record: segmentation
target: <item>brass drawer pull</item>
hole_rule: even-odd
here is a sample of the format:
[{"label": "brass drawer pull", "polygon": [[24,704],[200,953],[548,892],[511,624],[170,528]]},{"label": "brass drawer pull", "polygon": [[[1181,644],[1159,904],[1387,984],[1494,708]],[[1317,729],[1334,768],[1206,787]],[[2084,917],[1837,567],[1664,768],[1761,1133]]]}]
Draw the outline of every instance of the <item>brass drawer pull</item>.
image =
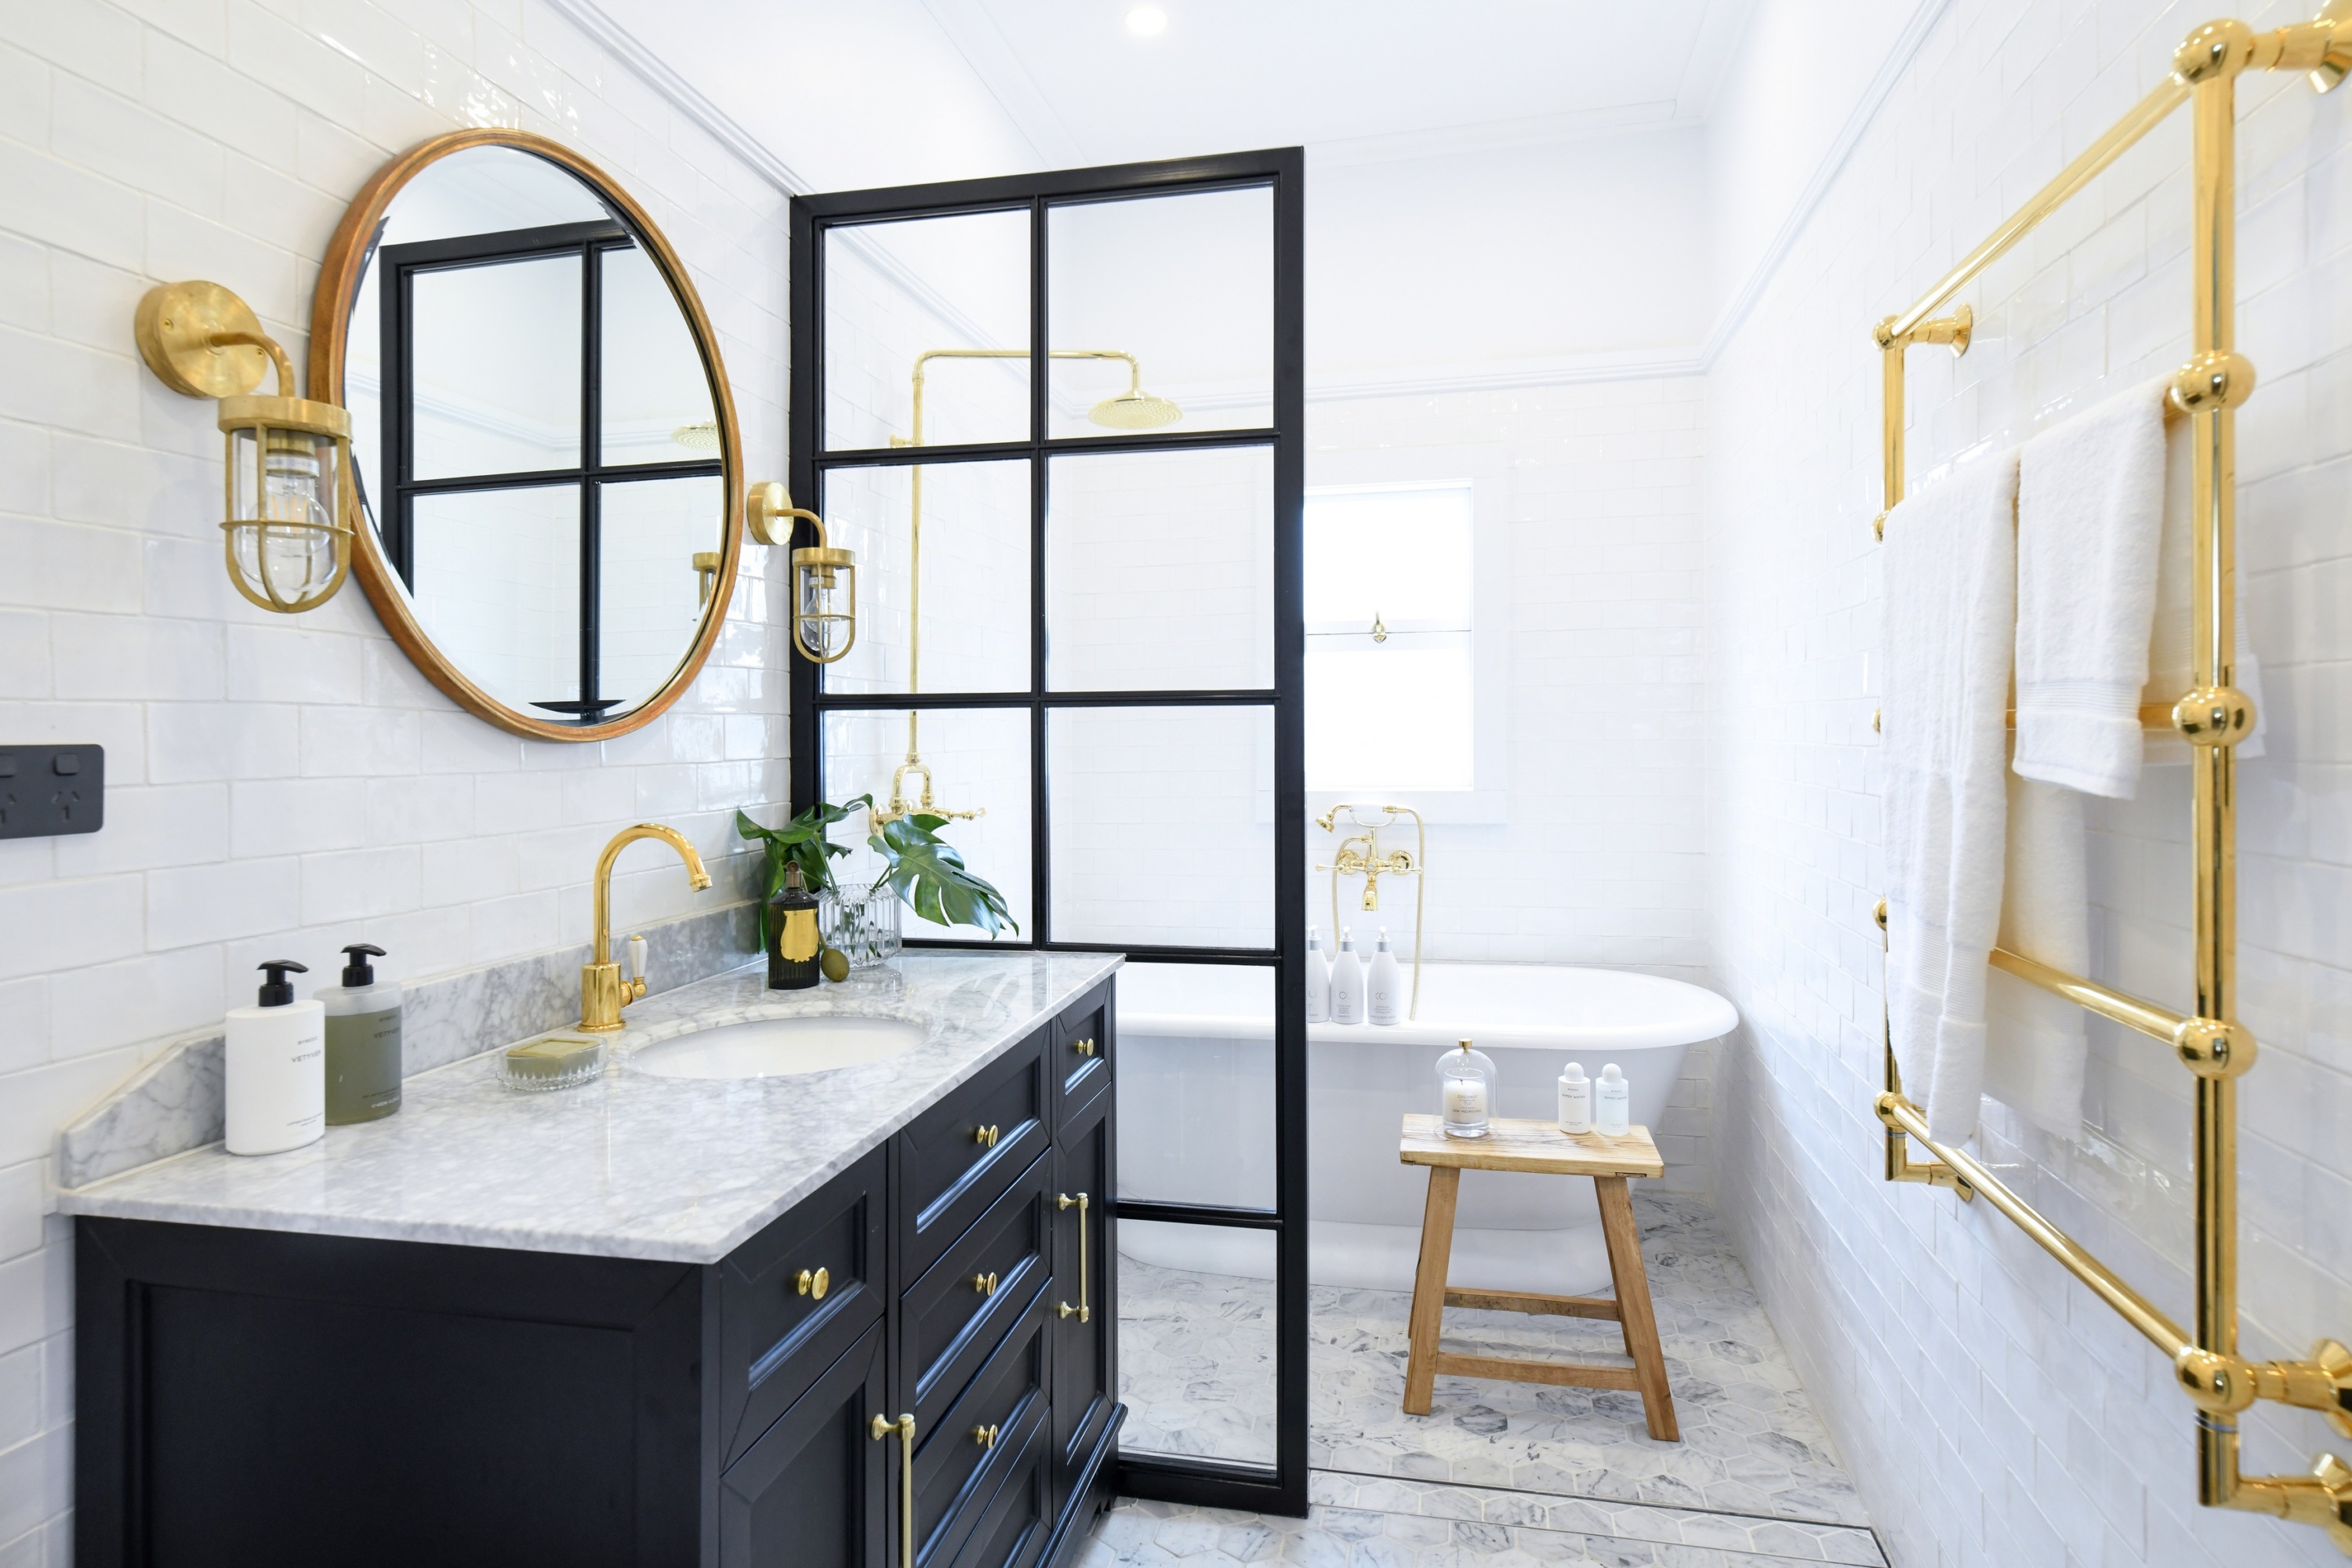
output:
[{"label": "brass drawer pull", "polygon": [[999,1425],[975,1426],[971,1435],[976,1444],[983,1450],[992,1450],[997,1441],[1000,1430]]},{"label": "brass drawer pull", "polygon": [[882,1440],[896,1431],[901,1439],[901,1551],[900,1555],[901,1568],[915,1568],[914,1495],[912,1464],[917,1429],[916,1418],[910,1414],[903,1414],[894,1422],[885,1415],[877,1414],[871,1418],[868,1430],[873,1440]]},{"label": "brass drawer pull", "polygon": [[1074,1048],[1081,1057],[1093,1058],[1096,1053],[1096,1039],[1090,1037],[1084,1039],[1074,1042]]},{"label": "brass drawer pull", "polygon": [[821,1268],[814,1271],[803,1269],[800,1271],[797,1279],[797,1294],[817,1300],[823,1300],[830,1287],[829,1269]]},{"label": "brass drawer pull", "polygon": [[1080,1301],[1075,1306],[1066,1302],[1057,1303],[1057,1316],[1066,1320],[1074,1316],[1083,1324],[1090,1321],[1090,1307],[1088,1302],[1087,1226],[1089,1196],[1087,1193],[1080,1193],[1074,1198],[1067,1194],[1057,1194],[1057,1209],[1064,1211],[1076,1207],[1079,1212],[1078,1252],[1080,1274]]},{"label": "brass drawer pull", "polygon": [[993,1149],[997,1144],[1001,1134],[999,1126],[992,1124],[975,1128],[975,1143],[983,1148]]},{"label": "brass drawer pull", "polygon": [[975,1274],[972,1279],[972,1285],[976,1291],[984,1297],[993,1297],[999,1287],[999,1276],[993,1272]]}]

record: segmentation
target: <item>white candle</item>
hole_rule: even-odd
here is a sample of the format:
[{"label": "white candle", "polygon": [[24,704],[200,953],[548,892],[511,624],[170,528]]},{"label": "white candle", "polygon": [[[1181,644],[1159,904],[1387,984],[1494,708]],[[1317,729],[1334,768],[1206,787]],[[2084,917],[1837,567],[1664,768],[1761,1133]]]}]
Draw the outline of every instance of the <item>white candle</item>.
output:
[{"label": "white candle", "polygon": [[1444,1094],[1445,1121],[1459,1125],[1473,1125],[1485,1120],[1487,1114],[1486,1084],[1477,1077],[1449,1077],[1444,1080]]}]

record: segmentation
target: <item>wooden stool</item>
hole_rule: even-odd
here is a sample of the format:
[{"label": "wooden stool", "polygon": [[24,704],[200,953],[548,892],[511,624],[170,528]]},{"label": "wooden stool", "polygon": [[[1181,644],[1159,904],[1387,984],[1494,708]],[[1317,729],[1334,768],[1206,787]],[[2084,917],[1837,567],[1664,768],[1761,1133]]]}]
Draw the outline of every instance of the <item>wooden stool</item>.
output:
[{"label": "wooden stool", "polygon": [[[1400,1161],[1432,1167],[1410,1321],[1410,1352],[1402,1408],[1407,1414],[1429,1415],[1437,1373],[1640,1392],[1651,1437],[1666,1442],[1680,1440],[1625,1178],[1662,1176],[1663,1163],[1646,1129],[1636,1125],[1625,1136],[1570,1135],[1547,1121],[1497,1118],[1484,1139],[1448,1138],[1435,1114],[1404,1116]],[[1594,1181],[1615,1290],[1615,1300],[1449,1288],[1447,1276],[1460,1175],[1464,1168],[1592,1177]],[[1439,1349],[1445,1305],[1619,1321],[1631,1369],[1450,1353]]]}]

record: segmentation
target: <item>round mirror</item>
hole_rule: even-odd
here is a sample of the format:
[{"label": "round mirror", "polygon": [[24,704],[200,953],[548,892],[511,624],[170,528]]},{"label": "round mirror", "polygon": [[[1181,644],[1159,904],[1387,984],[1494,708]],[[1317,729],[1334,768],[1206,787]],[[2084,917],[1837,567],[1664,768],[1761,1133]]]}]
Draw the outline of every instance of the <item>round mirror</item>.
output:
[{"label": "round mirror", "polygon": [[384,166],[351,205],[329,251],[314,309],[310,374],[313,395],[350,410],[360,510],[353,570],[393,637],[436,686],[471,711],[509,731],[545,739],[593,741],[648,723],[693,680],[716,640],[732,586],[741,535],[740,446],[717,340],[679,260],[643,210],[594,166],[554,142],[524,132],[485,129],[438,136]]}]

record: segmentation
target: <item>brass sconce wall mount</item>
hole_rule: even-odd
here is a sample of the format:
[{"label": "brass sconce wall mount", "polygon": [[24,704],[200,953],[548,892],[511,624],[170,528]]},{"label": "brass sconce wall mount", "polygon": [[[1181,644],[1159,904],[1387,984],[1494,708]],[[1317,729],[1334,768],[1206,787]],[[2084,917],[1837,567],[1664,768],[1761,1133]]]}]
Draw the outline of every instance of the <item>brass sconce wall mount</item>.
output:
[{"label": "brass sconce wall mount", "polygon": [[[244,597],[263,609],[288,614],[305,612],[332,598],[350,573],[355,495],[350,463],[351,417],[342,407],[298,396],[290,359],[237,294],[215,283],[197,280],[158,285],[143,297],[134,316],[133,335],[144,363],[163,384],[183,395],[216,400],[226,448],[224,553],[230,578]],[[274,367],[278,395],[257,395],[254,390]]]},{"label": "brass sconce wall mount", "polygon": [[757,542],[772,546],[790,546],[796,521],[805,521],[816,531],[816,545],[791,550],[792,640],[797,651],[814,663],[830,664],[845,657],[854,645],[856,632],[856,557],[852,551],[828,544],[824,521],[816,512],[793,506],[786,486],[774,480],[752,485],[746,501],[746,529]]}]

